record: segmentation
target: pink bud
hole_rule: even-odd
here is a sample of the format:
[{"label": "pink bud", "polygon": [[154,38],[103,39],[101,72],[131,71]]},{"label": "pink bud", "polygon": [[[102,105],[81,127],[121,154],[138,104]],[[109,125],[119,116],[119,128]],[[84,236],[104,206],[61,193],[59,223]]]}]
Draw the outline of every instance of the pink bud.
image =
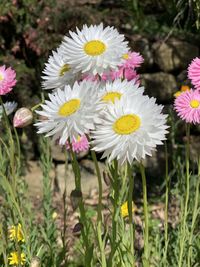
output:
[{"label": "pink bud", "polygon": [[32,111],[27,108],[23,107],[23,108],[18,109],[15,114],[13,119],[13,123],[14,127],[18,128],[22,128],[31,124],[33,120],[33,116]]}]

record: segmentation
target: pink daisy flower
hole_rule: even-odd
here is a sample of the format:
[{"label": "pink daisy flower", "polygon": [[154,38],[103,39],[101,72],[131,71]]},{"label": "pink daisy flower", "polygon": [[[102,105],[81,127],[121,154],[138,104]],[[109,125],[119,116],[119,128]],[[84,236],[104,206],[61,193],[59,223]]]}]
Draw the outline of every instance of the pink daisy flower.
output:
[{"label": "pink daisy flower", "polygon": [[191,63],[188,68],[188,77],[191,81],[195,88],[199,89],[200,91],[200,58],[196,57]]},{"label": "pink daisy flower", "polygon": [[136,80],[136,83],[140,82],[139,81],[139,76],[135,70],[131,68],[126,68],[120,67],[118,71],[113,71],[111,74],[111,79],[114,80],[119,78],[129,80],[127,81]]},{"label": "pink daisy flower", "polygon": [[102,80],[106,81],[109,80],[113,80],[121,78],[122,79],[127,79],[128,81],[135,80],[139,83],[139,76],[136,71],[135,68],[139,67],[143,62],[144,60],[142,56],[138,53],[134,52],[128,52],[130,53],[126,54],[123,56],[124,60],[123,64],[119,66],[117,70],[114,70],[109,73],[105,74],[105,72],[102,76]]},{"label": "pink daisy flower", "polygon": [[130,53],[124,54],[123,58],[125,59],[124,64],[123,62],[122,67],[127,68],[135,68],[140,67],[140,66],[144,61],[143,57],[139,54],[141,53],[132,52],[128,52]]},{"label": "pink daisy flower", "polygon": [[10,67],[6,69],[5,65],[1,66],[0,67],[0,95],[4,95],[8,93],[12,90],[13,86],[15,86],[16,82],[17,82],[15,78],[16,78],[16,72],[10,68]]},{"label": "pink daisy flower", "polygon": [[[87,137],[85,135],[79,136],[77,140],[74,136],[72,143],[72,148],[75,153],[78,153],[86,151],[89,149],[89,143]],[[67,141],[66,146],[67,150],[71,149],[70,148],[69,144]]]},{"label": "pink daisy flower", "polygon": [[182,94],[175,99],[174,107],[179,117],[181,117],[181,119],[186,121],[188,123],[200,124],[200,93],[196,90],[191,90],[189,91],[183,92]]},{"label": "pink daisy flower", "polygon": [[137,70],[135,70],[131,68],[127,68],[119,67],[118,70],[111,71],[110,73],[104,73],[101,78],[104,81],[113,81],[117,79],[125,79],[129,81],[134,80],[136,80],[136,83],[138,83],[140,82],[139,79],[140,78],[136,71]]}]

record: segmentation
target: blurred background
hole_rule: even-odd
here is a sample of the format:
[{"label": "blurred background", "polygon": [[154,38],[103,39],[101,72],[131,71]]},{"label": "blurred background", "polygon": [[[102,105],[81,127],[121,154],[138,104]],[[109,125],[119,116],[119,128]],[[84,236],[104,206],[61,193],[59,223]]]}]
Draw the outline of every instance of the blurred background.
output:
[{"label": "blurred background", "polygon": [[[119,31],[125,35],[132,50],[140,52],[145,60],[143,65],[138,71],[141,75],[141,82],[146,88],[146,93],[157,98],[158,102],[164,104],[167,111],[172,110],[171,106],[174,98],[173,94],[179,89],[182,84],[190,85],[186,78],[187,76],[187,67],[193,58],[199,55],[200,33],[199,34],[200,22],[200,0],[144,0],[142,1],[136,0],[51,0],[47,1],[43,0],[0,0],[0,64],[10,65],[16,70],[18,83],[15,89],[9,96],[9,100],[14,100],[18,102],[19,107],[24,106],[31,107],[40,102],[41,94],[41,76],[44,65],[52,51],[60,44],[64,35],[70,30],[74,30],[76,26],[81,28],[83,24],[98,24],[102,22],[106,25],[115,26]],[[37,144],[37,139],[34,128],[29,127],[21,134],[25,158],[30,160],[37,158],[38,151]],[[198,134],[194,133],[194,138],[198,138]],[[200,141],[195,140],[196,145]]]}]

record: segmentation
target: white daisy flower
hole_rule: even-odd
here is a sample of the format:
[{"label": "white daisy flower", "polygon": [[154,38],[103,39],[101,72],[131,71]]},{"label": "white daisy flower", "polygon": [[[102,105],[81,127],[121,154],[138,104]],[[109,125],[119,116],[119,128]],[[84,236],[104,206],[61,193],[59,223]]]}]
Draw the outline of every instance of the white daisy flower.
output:
[{"label": "white daisy flower", "polygon": [[136,95],[142,95],[144,91],[144,87],[140,87],[139,84],[134,83],[137,82],[134,80],[130,81],[118,79],[111,82],[106,82],[106,83],[99,92],[100,105],[106,106],[113,103],[114,104],[116,100],[118,100],[124,97],[133,97]]},{"label": "white daisy flower", "polygon": [[45,65],[45,69],[43,70],[43,74],[42,78],[43,80],[42,85],[43,89],[51,89],[64,88],[65,85],[71,85],[74,83],[78,76],[78,74],[75,75],[71,67],[66,61],[62,53],[61,49],[58,48],[57,51],[53,51],[51,56],[49,57],[48,61]]},{"label": "white daisy flower", "polygon": [[99,122],[98,118],[97,95],[97,89],[98,85],[96,83],[84,81],[79,84],[76,81],[72,89],[69,85],[65,86],[64,90],[58,89],[56,93],[49,94],[50,101],[46,99],[45,104],[40,106],[44,109],[41,111],[37,111],[37,113],[47,118],[46,119],[35,124],[38,128],[38,133],[47,133],[46,136],[53,136],[60,139],[59,144],[64,145],[68,139],[72,140],[80,135],[87,134],[92,129],[94,129],[94,123]]},{"label": "white daisy flower", "polygon": [[163,106],[155,104],[155,98],[149,98],[148,96],[140,95],[135,95],[134,97],[124,98],[119,101],[116,101],[115,105],[109,105],[105,111],[104,109],[104,116],[100,124],[97,124],[92,136],[94,140],[93,139],[94,150],[98,152],[104,152],[102,157],[108,157],[109,162],[110,160],[117,159],[121,165],[127,160],[130,164],[135,159],[138,161],[145,158],[146,155],[152,155],[152,151],[156,149],[156,145],[162,144],[162,140],[165,140],[165,134],[167,133],[166,118],[168,116],[161,113]]},{"label": "white daisy flower", "polygon": [[[14,111],[17,107],[17,103],[13,101],[14,102],[6,102],[3,104],[7,115],[9,115],[14,112]],[[0,121],[3,115],[3,108],[0,104]]]},{"label": "white daisy flower", "polygon": [[77,32],[68,32],[72,38],[65,36],[60,48],[62,49],[66,59],[69,64],[73,66],[77,71],[81,71],[83,73],[88,72],[92,72],[93,75],[100,74],[109,69],[115,69],[119,64],[123,62],[122,55],[128,52],[127,42],[124,41],[124,35],[118,33],[118,31],[112,27],[103,28],[102,22],[100,25],[92,25],[90,26],[84,25],[81,31],[77,28]]}]

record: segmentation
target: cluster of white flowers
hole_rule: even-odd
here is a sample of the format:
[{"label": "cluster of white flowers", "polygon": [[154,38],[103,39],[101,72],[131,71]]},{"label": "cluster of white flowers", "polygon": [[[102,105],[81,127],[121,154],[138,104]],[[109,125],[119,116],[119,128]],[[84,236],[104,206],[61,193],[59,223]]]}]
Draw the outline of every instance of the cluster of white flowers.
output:
[{"label": "cluster of white flowers", "polygon": [[[134,67],[130,68],[131,62],[138,66],[142,61],[138,53],[131,53],[124,36],[112,27],[103,28],[103,24],[88,27],[84,25],[82,30],[76,29],[76,32],[69,32],[69,37],[65,36],[63,41],[58,49],[50,56],[43,73],[43,89],[55,89],[49,95],[49,99],[41,106],[42,110],[36,112],[43,118],[35,124],[38,128],[38,133],[46,133],[46,136],[52,136],[57,139],[62,146],[68,141],[72,142],[73,138],[77,138],[82,135],[90,135],[92,149],[98,152],[103,152],[103,157],[107,157],[109,161],[116,159],[122,164],[127,160],[130,164],[135,159],[139,161],[147,155],[151,155],[152,151],[164,140],[167,132],[166,119],[166,115],[162,114],[162,106],[155,103],[155,99],[144,95],[144,88],[140,86],[135,74],[136,72]],[[125,71],[131,78],[132,79],[126,79]]]}]

